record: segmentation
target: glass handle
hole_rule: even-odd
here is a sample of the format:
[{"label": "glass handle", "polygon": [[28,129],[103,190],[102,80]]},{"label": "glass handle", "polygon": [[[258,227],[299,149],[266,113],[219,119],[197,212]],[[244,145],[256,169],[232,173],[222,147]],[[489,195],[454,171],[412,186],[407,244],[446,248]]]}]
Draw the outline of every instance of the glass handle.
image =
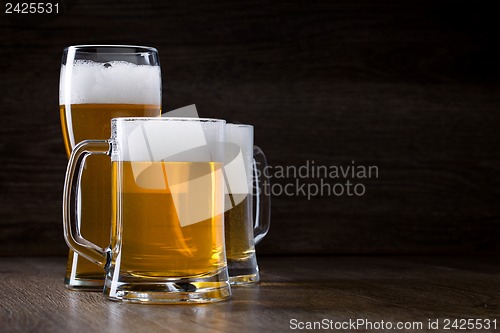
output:
[{"label": "glass handle", "polygon": [[254,227],[254,234],[255,244],[259,243],[267,234],[270,226],[271,210],[270,178],[266,171],[267,161],[262,149],[257,146],[254,146],[254,168],[253,168],[256,187],[256,207]]},{"label": "glass handle", "polygon": [[[92,155],[110,155],[110,143],[106,140],[87,140],[81,142],[75,146],[70,156],[66,172],[63,194],[63,218],[64,238],[69,247],[87,259],[103,267],[105,266],[107,259],[106,251],[98,246],[82,237],[80,229],[79,197],[80,185],[86,158]],[[75,210],[71,209],[72,201],[74,204]]]}]

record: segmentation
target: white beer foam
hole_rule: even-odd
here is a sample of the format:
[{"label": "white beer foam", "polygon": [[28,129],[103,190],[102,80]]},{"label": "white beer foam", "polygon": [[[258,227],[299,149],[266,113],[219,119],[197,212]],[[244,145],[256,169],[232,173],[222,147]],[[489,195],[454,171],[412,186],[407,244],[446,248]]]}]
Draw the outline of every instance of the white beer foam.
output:
[{"label": "white beer foam", "polygon": [[213,138],[213,124],[209,123],[205,124],[195,121],[158,121],[151,120],[147,121],[124,121],[118,123],[118,131],[122,136],[120,143],[120,152],[122,161],[135,161],[144,162],[148,161],[191,162],[223,162],[220,157],[214,155],[217,150],[216,144],[223,140],[217,141],[211,140],[207,141],[207,137]]},{"label": "white beer foam", "polygon": [[60,104],[84,104],[95,103],[118,104],[144,104],[161,105],[161,75],[159,66],[139,65],[121,61],[112,61],[105,63],[101,63],[85,60],[75,60],[74,64],[70,66],[63,65],[61,68],[60,81]]},{"label": "white beer foam", "polygon": [[[226,124],[226,142],[225,163],[224,168],[228,184],[226,184],[228,188],[226,194],[230,193],[234,198],[244,198],[235,203],[236,204],[242,201],[248,194],[252,193],[253,172],[253,137],[254,135],[253,126],[248,125],[230,124]],[[233,196],[241,193],[241,196]]]}]

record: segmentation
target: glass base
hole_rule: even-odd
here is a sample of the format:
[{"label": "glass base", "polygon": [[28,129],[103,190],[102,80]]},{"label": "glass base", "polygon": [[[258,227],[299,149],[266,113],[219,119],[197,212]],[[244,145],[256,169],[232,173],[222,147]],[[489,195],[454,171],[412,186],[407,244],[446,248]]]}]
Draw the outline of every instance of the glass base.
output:
[{"label": "glass base", "polygon": [[105,275],[104,269],[82,257],[70,250],[69,252],[66,270],[66,273],[64,282],[67,289],[77,291],[103,291]]},{"label": "glass base", "polygon": [[65,278],[65,285],[67,289],[75,291],[97,291],[102,292],[104,287],[104,280],[102,279],[94,279],[90,278],[86,279],[82,278],[75,278],[71,280],[67,278]]},{"label": "glass base", "polygon": [[115,282],[108,278],[104,289],[104,293],[110,300],[134,303],[153,304],[179,304],[219,302],[228,299],[231,295],[231,289],[226,268],[210,276],[187,278],[165,278],[164,280],[156,278],[152,281],[147,281],[143,278],[137,278],[122,275],[115,277]]},{"label": "glass base", "polygon": [[230,284],[236,286],[248,286],[253,285],[259,282],[260,278],[258,271],[257,273],[245,275],[242,275],[230,276],[229,281],[230,279]]},{"label": "glass base", "polygon": [[173,283],[151,285],[147,284],[123,285],[111,295],[107,295],[110,300],[134,303],[153,304],[178,304],[201,303],[209,303],[222,301],[228,299],[231,295],[229,283],[202,287],[197,287],[195,282],[186,286]]},{"label": "glass base", "polygon": [[251,256],[244,259],[234,259],[228,258],[227,261],[230,284],[234,285],[249,285],[257,283],[260,279],[258,266],[255,253],[254,252]]}]

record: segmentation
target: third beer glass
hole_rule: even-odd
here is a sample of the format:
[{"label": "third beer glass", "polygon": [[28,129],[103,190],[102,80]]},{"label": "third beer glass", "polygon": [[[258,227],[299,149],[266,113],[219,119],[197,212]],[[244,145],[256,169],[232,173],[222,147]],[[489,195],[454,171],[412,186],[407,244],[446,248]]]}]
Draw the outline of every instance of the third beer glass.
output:
[{"label": "third beer glass", "polygon": [[[158,54],[155,48],[137,46],[101,45],[70,46],[64,50],[60,78],[60,115],[65,145],[68,157],[75,145],[86,139],[108,139],[110,135],[110,120],[115,117],[148,116],[159,116],[161,112],[161,80]],[[108,244],[110,235],[111,203],[111,164],[105,156],[98,156],[88,161],[85,166],[79,193],[81,231],[85,237],[102,247]],[[88,290],[102,290],[104,279],[104,270],[70,250],[65,279],[66,286],[71,289]]]},{"label": "third beer glass", "polygon": [[[253,145],[253,139],[254,133],[253,126],[241,124],[226,124],[226,152],[225,169],[227,182],[226,186],[225,211],[225,234],[229,276],[231,284],[240,285],[255,283],[260,279],[255,250],[255,245],[267,234],[270,223],[270,203],[269,178],[264,170],[267,165],[265,156],[260,148]],[[257,205],[254,218],[253,201],[254,197]],[[255,183],[256,195],[253,196],[252,183]]]}]

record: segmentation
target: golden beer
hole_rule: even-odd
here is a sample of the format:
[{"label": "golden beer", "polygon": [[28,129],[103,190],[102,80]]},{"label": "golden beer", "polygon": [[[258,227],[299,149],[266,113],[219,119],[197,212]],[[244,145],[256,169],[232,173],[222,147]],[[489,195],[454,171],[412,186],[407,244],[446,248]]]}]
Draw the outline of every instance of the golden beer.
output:
[{"label": "golden beer", "polygon": [[[86,160],[81,183],[81,232],[84,237],[104,248],[109,244],[110,236],[111,208],[111,164],[108,157],[103,155],[98,155]],[[70,104],[68,108],[60,104],[60,116],[66,150],[69,155],[75,144],[87,139],[108,139],[110,135],[110,124],[112,118],[128,116],[159,116],[161,112],[159,105],[137,104]],[[66,284],[77,285],[79,280],[98,281],[102,284],[104,280],[104,272],[102,268],[82,257],[76,255],[70,249],[66,271]]]},{"label": "golden beer", "polygon": [[[115,253],[117,267],[123,279],[150,278],[202,277],[211,275],[225,267],[224,251],[223,216],[218,207],[222,207],[223,175],[215,170],[222,168],[222,163],[210,162],[145,162],[113,161],[112,166],[112,217],[112,235],[119,235],[120,239],[112,239],[111,247]],[[205,219],[184,226],[181,220],[183,212],[178,210],[202,210],[207,215]],[[199,196],[194,193],[191,181],[203,177],[203,193]]]},{"label": "golden beer", "polygon": [[255,253],[253,230],[253,226],[251,204],[252,197],[248,195],[244,200],[229,210],[225,212],[225,231],[226,249],[227,261],[236,261],[247,260],[253,257]]}]

